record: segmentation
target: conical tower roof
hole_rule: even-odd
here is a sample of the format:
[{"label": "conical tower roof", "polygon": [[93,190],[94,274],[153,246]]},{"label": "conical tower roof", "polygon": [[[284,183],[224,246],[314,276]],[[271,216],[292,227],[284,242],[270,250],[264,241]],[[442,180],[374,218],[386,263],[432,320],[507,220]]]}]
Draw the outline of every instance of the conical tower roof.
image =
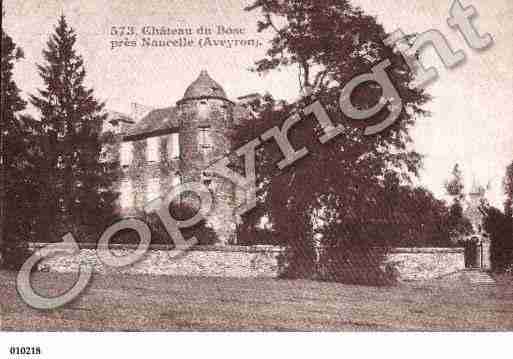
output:
[{"label": "conical tower roof", "polygon": [[202,70],[198,78],[188,86],[181,101],[180,102],[187,100],[193,99],[210,98],[228,99],[224,90],[217,82],[213,80],[205,70]]}]

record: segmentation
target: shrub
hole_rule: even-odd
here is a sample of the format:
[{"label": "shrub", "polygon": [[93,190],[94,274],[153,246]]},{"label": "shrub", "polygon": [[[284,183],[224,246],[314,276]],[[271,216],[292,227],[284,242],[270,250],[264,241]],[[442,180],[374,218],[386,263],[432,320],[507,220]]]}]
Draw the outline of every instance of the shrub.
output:
[{"label": "shrub", "polygon": [[350,242],[348,243],[343,243],[325,248],[321,254],[319,268],[319,279],[329,281],[334,281],[348,284],[371,285],[378,286],[391,285],[397,282],[397,273],[391,264],[386,263],[386,257],[388,250],[386,247],[375,247],[360,243]]},{"label": "shrub", "polygon": [[486,209],[486,215],[484,225],[485,230],[490,234],[491,242],[491,255],[492,267],[495,272],[504,272],[508,267],[513,265],[513,219],[506,215],[496,208],[491,207]]},{"label": "shrub", "polygon": [[258,245],[281,245],[281,240],[277,234],[273,231],[269,229],[253,228],[251,230],[247,230],[244,228],[243,230],[239,229],[237,239],[237,245],[247,246]]},{"label": "shrub", "polygon": [[287,246],[285,252],[278,257],[278,265],[280,269],[280,278],[289,279],[301,279],[299,278],[314,279],[317,277],[316,268],[316,259],[314,255],[314,251],[304,247],[302,248],[298,246]]},{"label": "shrub", "polygon": [[[154,244],[168,245],[175,246],[164,225],[156,213],[147,213],[143,212],[136,216],[136,217],[146,223],[149,227],[151,231],[151,243]],[[218,238],[215,232],[204,220],[193,226],[181,229],[183,235],[186,240],[194,236],[198,239],[198,245],[212,245],[218,242]],[[118,244],[138,244],[140,240],[137,233],[133,230],[127,229],[119,232],[111,239],[111,243]],[[186,204],[179,204],[181,205],[172,204],[170,210],[171,214],[174,218],[181,219],[191,218],[196,212],[193,208]]]}]

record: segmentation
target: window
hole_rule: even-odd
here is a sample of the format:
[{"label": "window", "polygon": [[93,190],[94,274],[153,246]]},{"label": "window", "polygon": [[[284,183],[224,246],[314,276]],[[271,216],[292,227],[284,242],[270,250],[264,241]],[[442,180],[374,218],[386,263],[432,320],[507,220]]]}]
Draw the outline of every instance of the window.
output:
[{"label": "window", "polygon": [[198,105],[198,115],[200,119],[206,119],[208,116],[208,105],[206,101],[201,101]]},{"label": "window", "polygon": [[211,135],[210,128],[208,127],[201,127],[203,128],[199,128],[198,139],[198,143],[200,151],[203,150],[210,150],[212,146],[211,139]]},{"label": "window", "polygon": [[158,162],[159,160],[159,138],[157,137],[152,137],[147,139],[146,148],[146,157],[147,161],[152,162]]},{"label": "window", "polygon": [[129,166],[131,163],[133,158],[132,147],[132,143],[130,142],[122,142],[120,148],[120,165],[124,167]]},{"label": "window", "polygon": [[116,149],[114,144],[104,144],[101,149],[100,156],[100,161],[103,163],[115,162],[116,160]]},{"label": "window", "polygon": [[169,159],[174,159],[179,158],[180,154],[179,134],[177,133],[172,133],[168,140],[167,145],[168,155]]},{"label": "window", "polygon": [[64,160],[63,156],[62,155],[58,155],[57,160],[57,168],[59,169],[63,169],[65,167]]},{"label": "window", "polygon": [[128,180],[125,180],[121,182],[120,191],[120,205],[122,209],[128,209],[133,207],[133,191],[132,182]]},{"label": "window", "polygon": [[152,201],[160,197],[160,183],[159,178],[152,178],[147,181],[146,195],[146,200],[148,201]]},{"label": "window", "polygon": [[101,149],[99,161],[101,162],[99,163],[105,163],[109,161],[109,153],[107,149],[106,149],[104,145]]},{"label": "window", "polygon": [[203,171],[201,175],[201,182],[208,186],[212,183],[212,179],[213,177],[211,172]]},{"label": "window", "polygon": [[175,173],[174,177],[172,179],[172,187],[175,187],[181,184],[181,180],[180,175],[179,173]]}]

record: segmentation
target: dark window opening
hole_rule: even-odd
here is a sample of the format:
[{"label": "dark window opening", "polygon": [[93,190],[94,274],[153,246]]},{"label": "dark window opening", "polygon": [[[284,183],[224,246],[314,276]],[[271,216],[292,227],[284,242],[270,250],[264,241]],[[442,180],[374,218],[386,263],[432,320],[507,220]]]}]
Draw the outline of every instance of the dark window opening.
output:
[{"label": "dark window opening", "polygon": [[207,186],[209,186],[212,182],[212,177],[213,177],[211,173],[209,172],[204,172],[206,171],[202,172],[202,182]]},{"label": "dark window opening", "polygon": [[200,127],[199,129],[198,138],[198,142],[200,149],[202,149],[206,150],[211,148],[212,146],[211,139],[211,135],[210,128],[208,127]]}]

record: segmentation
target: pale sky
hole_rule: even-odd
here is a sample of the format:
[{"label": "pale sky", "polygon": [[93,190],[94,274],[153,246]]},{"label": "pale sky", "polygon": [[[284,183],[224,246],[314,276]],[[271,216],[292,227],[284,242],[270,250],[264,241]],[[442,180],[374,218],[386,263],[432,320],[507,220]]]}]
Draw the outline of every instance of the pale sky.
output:
[{"label": "pale sky", "polygon": [[[129,112],[131,101],[154,107],[168,107],[181,98],[185,89],[198,75],[201,69],[206,69],[214,79],[220,83],[231,98],[254,92],[270,92],[277,98],[292,100],[298,97],[297,72],[291,69],[260,76],[247,70],[261,57],[268,45],[258,48],[160,48],[156,49],[126,48],[111,50],[110,26],[134,25],[139,29],[143,26],[193,27],[222,25],[246,29],[246,34],[238,38],[269,40],[266,36],[256,33],[256,15],[241,10],[249,1],[231,0],[140,0],[3,0],[5,15],[3,26],[16,43],[23,48],[26,58],[16,65],[15,78],[24,95],[34,92],[42,84],[34,64],[43,62],[41,52],[61,13],[65,14],[78,35],[78,50],[84,56],[88,83],[94,87],[97,96],[106,101],[108,109]],[[389,32],[401,28],[405,33],[422,32],[435,28],[442,32],[455,50],[464,50],[467,59],[465,63],[449,71],[444,70],[432,51],[427,49],[424,64],[438,67],[440,78],[426,89],[435,99],[426,107],[433,112],[432,117],[419,120],[414,130],[415,148],[426,156],[420,182],[440,197],[444,195],[443,184],[456,161],[462,166],[468,189],[474,177],[484,185],[490,181],[491,189],[487,196],[492,203],[502,208],[503,197],[501,184],[507,164],[513,160],[513,0],[462,0],[463,6],[473,5],[480,15],[473,21],[481,33],[490,33],[494,39],[494,46],[482,52],[475,52],[468,47],[460,34],[446,25],[452,0],[353,0],[368,13],[375,15]]]}]

